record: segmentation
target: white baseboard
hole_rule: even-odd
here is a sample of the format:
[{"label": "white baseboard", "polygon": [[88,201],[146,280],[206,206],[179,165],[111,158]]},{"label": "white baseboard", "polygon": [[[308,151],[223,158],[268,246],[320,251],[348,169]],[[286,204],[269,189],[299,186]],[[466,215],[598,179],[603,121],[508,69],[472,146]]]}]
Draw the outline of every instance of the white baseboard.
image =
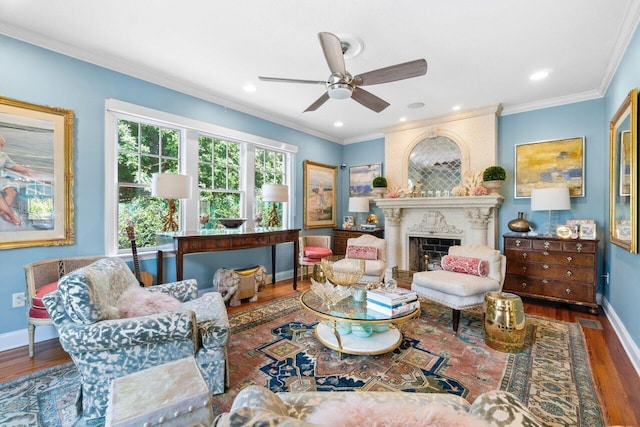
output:
[{"label": "white baseboard", "polygon": [[[0,334],[0,351],[4,351],[28,345],[28,331],[26,328],[14,331],[3,334]],[[36,326],[35,341],[38,342],[59,338],[57,332],[53,325]],[[276,274],[276,281],[280,281],[290,279],[293,277],[293,270],[281,272]],[[212,287],[199,290],[199,296],[207,292],[212,291]],[[267,278],[267,283],[271,283],[271,277],[270,273]]]},{"label": "white baseboard", "polygon": [[626,329],[615,312],[606,299],[603,299],[603,304],[602,306],[607,317],[627,354],[639,376],[640,376],[640,350],[628,333]]},{"label": "white baseboard", "polygon": [[[0,351],[4,351],[24,346],[28,346],[28,330],[25,328],[20,330],[14,331],[0,335]],[[36,326],[35,333],[35,339],[36,343],[39,342],[58,338],[57,331],[53,325],[42,325],[40,326]]]}]

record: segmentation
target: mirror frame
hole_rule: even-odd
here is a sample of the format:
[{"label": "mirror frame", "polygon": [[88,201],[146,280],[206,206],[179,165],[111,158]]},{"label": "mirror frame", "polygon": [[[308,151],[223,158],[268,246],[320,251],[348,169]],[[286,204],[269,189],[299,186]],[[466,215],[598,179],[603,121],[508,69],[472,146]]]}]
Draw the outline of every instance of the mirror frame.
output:
[{"label": "mirror frame", "polygon": [[[637,109],[638,91],[635,87],[629,93],[618,109],[610,122],[610,152],[609,167],[610,172],[609,235],[610,242],[632,253],[637,253],[637,186],[638,182],[637,167]],[[625,172],[622,167],[623,161],[628,168],[628,188],[621,174]],[[626,120],[630,121],[628,129],[620,129],[621,124]],[[624,145],[625,153],[621,150]]]}]

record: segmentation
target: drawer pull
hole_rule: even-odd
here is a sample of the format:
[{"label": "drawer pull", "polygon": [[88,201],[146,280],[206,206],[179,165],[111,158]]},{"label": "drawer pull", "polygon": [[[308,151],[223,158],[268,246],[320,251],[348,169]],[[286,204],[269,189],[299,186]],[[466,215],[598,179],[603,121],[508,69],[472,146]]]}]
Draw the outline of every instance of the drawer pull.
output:
[{"label": "drawer pull", "polygon": [[572,293],[572,290],[568,288],[564,290],[566,291],[565,292],[567,295]]},{"label": "drawer pull", "polygon": [[527,271],[528,267],[526,266],[522,266],[522,271],[525,272]]},{"label": "drawer pull", "polygon": [[576,246],[576,248],[577,252],[581,252],[583,247],[581,243],[578,243]]},{"label": "drawer pull", "polygon": [[569,263],[571,263],[573,261],[573,257],[569,256],[566,257],[568,258],[566,258]]},{"label": "drawer pull", "polygon": [[546,256],[550,255],[549,254],[549,252],[545,250],[544,252],[543,250],[543,255]]},{"label": "drawer pull", "polygon": [[543,284],[547,284],[550,282],[546,279],[543,279],[542,282]]},{"label": "drawer pull", "polygon": [[528,256],[528,255],[526,252],[522,254],[522,257],[526,259]]},{"label": "drawer pull", "polygon": [[566,272],[566,274],[569,278],[570,277],[574,274],[569,270]]},{"label": "drawer pull", "polygon": [[545,241],[544,244],[544,249],[549,249],[550,245],[550,242],[549,241]]},{"label": "drawer pull", "polygon": [[522,240],[516,240],[515,243],[516,247],[520,247],[522,242],[520,241]]},{"label": "drawer pull", "polygon": [[527,287],[527,283],[526,282],[523,282],[522,281],[521,286],[523,289]]},{"label": "drawer pull", "polygon": [[545,264],[542,265],[543,269],[548,269],[549,267],[549,265]]}]

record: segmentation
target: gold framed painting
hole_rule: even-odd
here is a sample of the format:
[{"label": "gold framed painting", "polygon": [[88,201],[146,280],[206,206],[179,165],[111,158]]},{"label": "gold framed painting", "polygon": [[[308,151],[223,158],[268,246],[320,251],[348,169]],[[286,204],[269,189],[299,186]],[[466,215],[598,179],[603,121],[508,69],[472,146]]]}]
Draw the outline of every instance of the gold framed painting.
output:
[{"label": "gold framed painting", "polygon": [[0,96],[0,249],[23,247],[73,244],[74,240],[72,191],[74,178],[73,167],[73,140],[74,116],[72,110],[36,105]]},{"label": "gold framed painting", "polygon": [[569,188],[571,197],[581,197],[585,196],[584,165],[585,137],[580,137],[564,139],[543,141],[515,145],[515,198],[527,198],[531,196],[531,190],[538,188],[544,188],[560,186]]},{"label": "gold framed painting", "polygon": [[303,201],[303,206],[304,216],[303,225],[304,229],[316,228],[335,227],[337,222],[336,215],[336,211],[337,197],[336,193],[337,179],[337,166],[333,166],[306,160],[303,162],[304,171],[303,184],[304,188]]}]

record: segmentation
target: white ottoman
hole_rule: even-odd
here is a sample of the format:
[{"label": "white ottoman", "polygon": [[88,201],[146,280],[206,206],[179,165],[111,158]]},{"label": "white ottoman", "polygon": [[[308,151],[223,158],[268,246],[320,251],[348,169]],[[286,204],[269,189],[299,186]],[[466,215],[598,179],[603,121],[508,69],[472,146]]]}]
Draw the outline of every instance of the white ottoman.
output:
[{"label": "white ottoman", "polygon": [[199,370],[193,357],[189,357],[134,373],[114,380],[111,385],[106,416],[106,426],[134,426],[147,427],[159,425],[175,427],[194,426],[210,426],[213,421],[213,415],[210,392]]}]

